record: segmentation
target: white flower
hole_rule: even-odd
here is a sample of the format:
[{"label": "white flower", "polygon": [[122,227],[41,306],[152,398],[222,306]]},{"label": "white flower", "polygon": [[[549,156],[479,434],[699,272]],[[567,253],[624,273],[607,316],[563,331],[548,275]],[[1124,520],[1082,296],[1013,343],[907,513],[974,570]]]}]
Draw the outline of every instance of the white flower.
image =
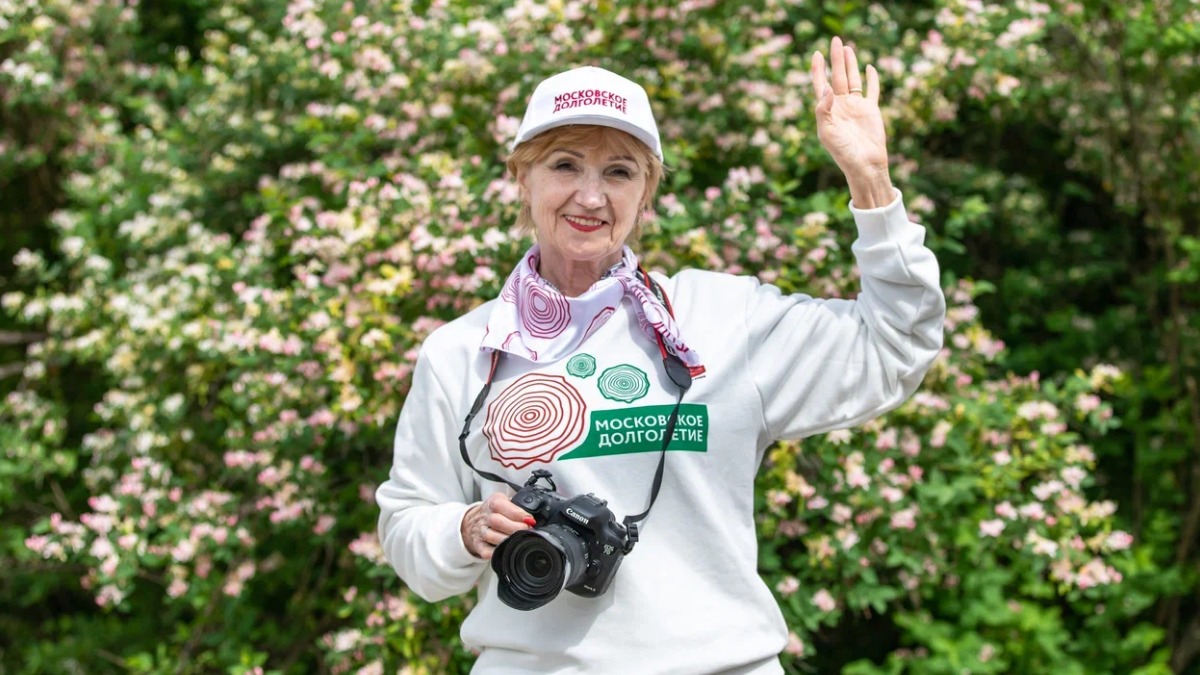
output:
[{"label": "white flower", "polygon": [[1060,481],[1056,480],[1052,480],[1047,482],[1041,483],[1033,487],[1032,491],[1039,501],[1044,501],[1055,494],[1060,493],[1064,488],[1064,484]]},{"label": "white flower", "polygon": [[827,433],[826,437],[828,441],[836,445],[841,445],[850,441],[852,437],[852,432],[848,429],[839,429]]},{"label": "white flower", "polygon": [[63,239],[60,243],[60,249],[64,255],[71,259],[78,258],[84,249],[85,243],[84,238],[77,236],[71,236]]},{"label": "white flower", "polygon": [[30,270],[44,266],[45,262],[41,254],[30,250],[26,248],[21,248],[13,259],[14,266],[22,270]]},{"label": "white flower", "polygon": [[1034,553],[1052,558],[1056,556],[1058,551],[1059,545],[1055,542],[1031,532],[1026,541],[1032,545]]}]

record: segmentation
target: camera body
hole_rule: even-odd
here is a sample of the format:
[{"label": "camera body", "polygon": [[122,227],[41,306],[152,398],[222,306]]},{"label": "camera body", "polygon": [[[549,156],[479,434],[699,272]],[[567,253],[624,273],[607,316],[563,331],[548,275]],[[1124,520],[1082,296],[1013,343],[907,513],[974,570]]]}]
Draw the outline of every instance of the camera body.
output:
[{"label": "camera body", "polygon": [[[631,551],[636,541],[636,526],[627,527],[617,520],[605,501],[590,494],[567,498],[556,493],[548,471],[538,470],[512,498],[513,502],[532,515],[536,522],[533,529],[516,532],[498,546],[492,560],[492,566],[499,578],[499,594],[502,601],[517,609],[533,609],[549,602],[563,589],[584,597],[597,597],[608,590],[625,555]],[[546,479],[550,487],[538,486],[539,479]]]}]

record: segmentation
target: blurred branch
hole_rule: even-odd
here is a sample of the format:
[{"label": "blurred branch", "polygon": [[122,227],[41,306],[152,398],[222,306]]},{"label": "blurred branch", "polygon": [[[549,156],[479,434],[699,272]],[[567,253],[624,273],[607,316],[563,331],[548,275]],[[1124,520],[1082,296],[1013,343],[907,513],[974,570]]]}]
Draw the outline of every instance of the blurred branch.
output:
[{"label": "blurred branch", "polygon": [[1174,673],[1183,673],[1200,652],[1200,616],[1195,616],[1191,621],[1186,631],[1172,655],[1169,666]]},{"label": "blurred branch", "polygon": [[25,366],[24,362],[16,362],[14,363],[0,365],[0,380],[22,373],[24,370]]},{"label": "blurred branch", "polygon": [[54,497],[55,503],[63,515],[70,519],[75,519],[76,517],[57,480],[51,480],[50,484]]},{"label": "blurred branch", "polygon": [[[1191,484],[1189,509],[1182,528],[1180,541],[1176,553],[1176,563],[1183,564],[1188,558],[1200,528],[1200,435],[1194,441],[1192,451]],[[1194,376],[1190,375],[1184,378],[1190,404],[1190,415],[1194,429],[1200,429],[1200,389]]]},{"label": "blurred branch", "polygon": [[29,333],[0,330],[0,346],[27,344],[40,341],[48,336],[46,333]]}]

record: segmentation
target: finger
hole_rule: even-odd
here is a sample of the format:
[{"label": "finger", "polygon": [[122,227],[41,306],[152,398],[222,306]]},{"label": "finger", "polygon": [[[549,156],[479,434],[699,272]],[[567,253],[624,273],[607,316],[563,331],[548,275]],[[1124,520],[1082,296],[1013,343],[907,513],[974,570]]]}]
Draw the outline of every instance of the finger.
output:
[{"label": "finger", "polygon": [[835,96],[831,85],[826,85],[823,94],[819,100],[816,109],[819,116],[827,117],[831,112]]},{"label": "finger", "polygon": [[867,95],[872,103],[878,104],[880,96],[880,86],[878,72],[872,65],[868,65],[866,69],[867,83]]},{"label": "finger", "polygon": [[503,514],[497,513],[493,513],[488,517],[487,526],[491,531],[500,533],[506,536],[520,530],[529,529],[530,525],[523,519],[526,517],[533,518],[526,513],[523,517],[515,519]]},{"label": "finger", "polygon": [[811,71],[814,96],[819,100],[821,99],[827,86],[826,69],[823,55],[819,51],[815,51],[812,57],[811,64]]},{"label": "finger", "polygon": [[529,512],[510,501],[505,501],[504,503],[498,504],[492,509],[492,513],[502,517],[508,521],[517,523],[530,524],[534,522],[533,517]]},{"label": "finger", "polygon": [[501,537],[493,544],[491,531],[485,528],[481,533],[476,546],[476,552],[479,557],[484,560],[489,560],[493,557],[496,546],[504,539]]},{"label": "finger", "polygon": [[862,82],[855,50],[851,47],[847,45],[844,49],[846,71],[848,86],[847,93],[854,93],[858,89],[857,93],[862,94]]},{"label": "finger", "polygon": [[494,548],[504,541],[509,535],[509,533],[505,533],[497,530],[489,526],[485,526],[483,529],[481,539],[482,543]]},{"label": "finger", "polygon": [[835,95],[842,95],[847,93],[849,87],[846,74],[846,67],[844,50],[842,41],[839,36],[834,36],[831,41],[830,52],[830,56],[833,90]]}]

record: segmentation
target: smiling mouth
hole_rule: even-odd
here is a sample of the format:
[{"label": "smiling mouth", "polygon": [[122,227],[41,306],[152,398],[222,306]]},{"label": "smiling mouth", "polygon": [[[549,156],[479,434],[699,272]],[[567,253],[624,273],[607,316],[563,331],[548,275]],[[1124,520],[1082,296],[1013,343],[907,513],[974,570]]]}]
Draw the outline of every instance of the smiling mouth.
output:
[{"label": "smiling mouth", "polygon": [[582,216],[573,216],[563,216],[564,220],[573,228],[583,232],[593,232],[605,226],[608,222],[601,219]]}]

